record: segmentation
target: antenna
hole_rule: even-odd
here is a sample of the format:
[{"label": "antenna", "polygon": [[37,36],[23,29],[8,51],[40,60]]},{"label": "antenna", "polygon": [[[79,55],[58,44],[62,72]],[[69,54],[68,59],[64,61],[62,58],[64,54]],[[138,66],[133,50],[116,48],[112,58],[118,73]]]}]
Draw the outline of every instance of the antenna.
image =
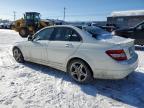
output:
[{"label": "antenna", "polygon": [[63,19],[65,22],[65,20],[66,8],[64,6],[64,14]]},{"label": "antenna", "polygon": [[17,12],[13,11],[14,17],[14,22],[16,19],[16,13]]}]

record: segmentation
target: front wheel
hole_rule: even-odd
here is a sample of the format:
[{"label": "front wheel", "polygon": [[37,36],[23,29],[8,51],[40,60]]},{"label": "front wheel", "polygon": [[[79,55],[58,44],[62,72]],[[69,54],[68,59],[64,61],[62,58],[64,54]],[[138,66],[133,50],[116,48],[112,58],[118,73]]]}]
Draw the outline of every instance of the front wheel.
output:
[{"label": "front wheel", "polygon": [[89,66],[88,67],[88,63],[87,65],[84,61],[80,60],[74,60],[70,62],[68,66],[68,71],[70,75],[76,82],[83,83],[88,83],[92,81],[93,79],[91,70]]},{"label": "front wheel", "polygon": [[13,56],[17,62],[22,63],[24,62],[24,58],[22,53],[21,52],[19,48],[14,48],[13,51]]}]

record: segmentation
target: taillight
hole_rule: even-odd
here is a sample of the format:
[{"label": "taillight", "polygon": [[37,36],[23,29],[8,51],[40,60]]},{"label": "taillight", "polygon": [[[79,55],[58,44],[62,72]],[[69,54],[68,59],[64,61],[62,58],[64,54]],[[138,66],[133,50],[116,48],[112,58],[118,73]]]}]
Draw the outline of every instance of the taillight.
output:
[{"label": "taillight", "polygon": [[107,50],[106,53],[107,54],[112,58],[115,60],[120,61],[127,60],[127,57],[123,49],[119,49],[121,50]]}]

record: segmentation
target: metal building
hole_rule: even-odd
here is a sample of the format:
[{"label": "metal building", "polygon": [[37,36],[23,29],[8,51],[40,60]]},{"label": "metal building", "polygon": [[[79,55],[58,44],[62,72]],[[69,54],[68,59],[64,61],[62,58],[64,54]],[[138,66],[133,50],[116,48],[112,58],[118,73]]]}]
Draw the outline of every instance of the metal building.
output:
[{"label": "metal building", "polygon": [[133,10],[129,11],[122,11],[112,12],[111,16],[109,17],[107,17],[107,25],[113,25],[119,28],[125,28],[132,27],[143,21],[144,21],[144,10]]}]

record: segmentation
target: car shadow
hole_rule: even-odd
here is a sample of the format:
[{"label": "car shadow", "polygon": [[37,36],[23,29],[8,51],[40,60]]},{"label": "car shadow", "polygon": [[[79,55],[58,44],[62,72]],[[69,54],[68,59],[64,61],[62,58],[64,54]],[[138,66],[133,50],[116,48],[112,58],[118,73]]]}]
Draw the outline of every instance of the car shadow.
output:
[{"label": "car shadow", "polygon": [[144,46],[135,46],[135,50],[140,51],[144,51]]},{"label": "car shadow", "polygon": [[43,73],[49,75],[53,76],[57,78],[59,78],[65,81],[70,82],[74,84],[78,85],[85,94],[90,95],[94,97],[95,97],[100,94],[101,95],[102,95],[120,102],[127,104],[131,106],[142,108],[144,108],[144,73],[140,72],[141,71],[136,71],[132,73],[129,77],[119,80],[103,80],[97,79],[92,82],[93,83],[85,84],[81,84],[77,83],[74,81],[72,79],[67,73],[61,71],[45,66],[33,63],[27,62],[24,65],[35,70]]}]

